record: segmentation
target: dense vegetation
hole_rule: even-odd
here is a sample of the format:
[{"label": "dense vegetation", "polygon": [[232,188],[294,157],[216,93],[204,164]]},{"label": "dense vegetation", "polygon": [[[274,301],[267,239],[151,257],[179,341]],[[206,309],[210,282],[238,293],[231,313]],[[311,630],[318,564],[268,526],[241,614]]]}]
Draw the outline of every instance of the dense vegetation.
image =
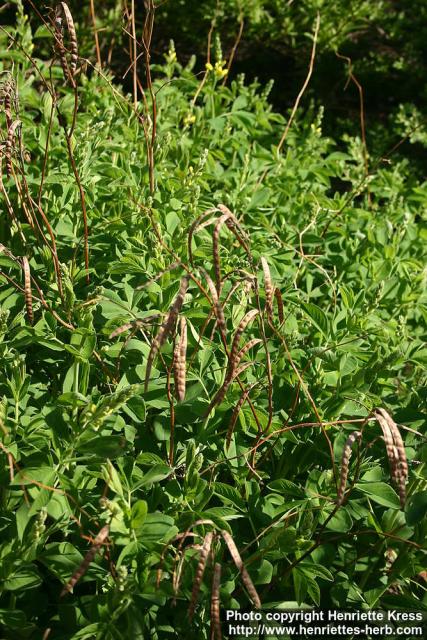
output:
[{"label": "dense vegetation", "polygon": [[[137,47],[122,30],[122,3],[105,2],[99,10],[99,51],[95,50],[88,3],[72,3],[79,50],[76,58],[72,19],[63,2],[49,14],[15,0],[0,31],[1,61],[0,392],[0,619],[3,639],[106,639],[209,638],[211,625],[217,638],[215,597],[222,607],[275,607],[406,608],[426,611],[425,552],[427,499],[425,425],[426,230],[421,217],[427,205],[427,185],[421,172],[427,134],[420,110],[426,92],[411,100],[412,84],[392,110],[392,128],[378,117],[367,133],[357,118],[327,114],[315,91],[290,113],[308,69],[312,46],[317,45],[321,65],[352,42],[350,35],[380,23],[390,3],[355,2],[306,3],[307,12],[282,2],[225,3],[201,2],[191,11],[178,2],[136,14]],[[280,102],[291,107],[279,113],[269,102],[270,83],[233,74],[221,45],[234,31],[242,14],[248,24],[241,43],[244,52],[270,37],[272,48],[286,31],[286,46],[299,51],[298,89]],[[417,53],[423,34],[415,31],[412,46],[406,41],[400,55],[418,74],[424,65]],[[395,42],[401,42],[412,13],[403,11],[392,20]],[[192,19],[198,26],[193,40],[199,59],[186,57]],[[213,19],[209,63],[200,58]],[[160,50],[172,22],[178,42]],[[376,58],[374,73],[388,75],[387,60]],[[314,41],[302,34],[314,31],[318,7],[321,25]],[[348,4],[355,8],[349,25],[342,15]],[[360,55],[362,75],[374,61]],[[131,5],[128,1],[126,31],[132,33]],[[137,53],[138,63],[120,80]],[[149,56],[153,16],[153,63]]]}]

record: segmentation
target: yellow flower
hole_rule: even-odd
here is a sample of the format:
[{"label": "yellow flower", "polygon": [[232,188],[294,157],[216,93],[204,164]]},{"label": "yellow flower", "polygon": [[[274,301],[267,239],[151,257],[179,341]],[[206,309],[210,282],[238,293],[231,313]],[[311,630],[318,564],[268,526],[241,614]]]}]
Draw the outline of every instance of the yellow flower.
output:
[{"label": "yellow flower", "polygon": [[216,63],[214,68],[215,76],[216,77],[220,79],[225,77],[228,73],[228,69],[223,67],[226,63],[226,61],[224,60]]},{"label": "yellow flower", "polygon": [[189,126],[191,126],[196,121],[196,117],[194,114],[188,113],[184,118],[183,123],[184,121],[184,125]]},{"label": "yellow flower", "polygon": [[205,66],[206,70],[208,71],[212,71],[213,69],[213,67],[211,63],[207,62]]}]

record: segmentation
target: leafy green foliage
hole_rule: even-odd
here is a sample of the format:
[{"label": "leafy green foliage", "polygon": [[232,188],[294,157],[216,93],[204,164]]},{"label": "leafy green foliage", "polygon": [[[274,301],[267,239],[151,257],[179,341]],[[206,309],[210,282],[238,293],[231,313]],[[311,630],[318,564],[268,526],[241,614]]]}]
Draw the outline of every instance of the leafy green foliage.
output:
[{"label": "leafy green foliage", "polygon": [[[312,106],[294,121],[281,154],[276,151],[286,120],[269,106],[267,89],[240,78],[224,85],[219,69],[208,71],[204,83],[169,50],[164,63],[152,67],[158,106],[154,154],[155,191],[151,191],[141,114],[107,72],[93,69],[78,76],[78,112],[73,133],[74,91],[64,81],[61,67],[40,56],[23,13],[2,71],[11,71],[18,90],[23,147],[14,147],[13,174],[2,179],[16,219],[2,213],[0,267],[0,435],[1,439],[0,616],[6,638],[38,638],[50,627],[54,638],[209,638],[210,584],[214,562],[208,562],[191,628],[187,616],[200,548],[207,532],[214,531],[213,554],[222,565],[221,606],[242,608],[251,602],[220,532],[231,533],[264,607],[282,602],[339,607],[393,606],[398,600],[417,610],[427,606],[420,574],[425,568],[426,502],[423,385],[425,377],[425,232],[419,213],[427,203],[427,185],[416,180],[406,161],[378,162],[367,179],[360,138],[349,137],[344,148],[322,133],[322,109]],[[171,327],[153,364],[146,393],[147,361],[153,343],[188,271],[191,275],[181,311],[188,323],[185,399],[176,402],[172,375],[175,329]],[[370,411],[384,405],[400,425],[409,464],[408,501],[404,511],[391,484],[389,464],[380,431]],[[238,347],[260,338],[241,359],[246,366],[208,416],[207,409],[224,382],[236,329],[251,308],[260,312],[244,329]],[[349,490],[342,507],[335,507],[343,446],[355,423],[363,430],[360,448],[351,461]],[[213,230],[223,211],[224,204],[235,216],[219,232],[220,301],[226,323],[222,334],[208,277],[215,281],[218,262],[213,246]],[[284,304],[284,323],[264,313],[266,297],[260,258],[265,257]],[[43,211],[55,237],[60,278],[50,245],[27,219],[25,205],[34,217]],[[21,258],[27,255],[33,278],[34,325],[27,322]],[[81,195],[70,158],[74,158],[89,217],[89,282],[85,268]],[[241,406],[229,448],[224,443],[235,404],[250,385],[249,400]],[[78,570],[81,574],[71,593],[60,598],[61,591]],[[196,219],[209,208],[213,224],[195,226]],[[96,536],[108,524],[108,538],[98,545]],[[3,31],[0,42],[5,49],[11,41]],[[8,126],[2,113],[2,133]],[[38,217],[47,238],[47,225]]]}]

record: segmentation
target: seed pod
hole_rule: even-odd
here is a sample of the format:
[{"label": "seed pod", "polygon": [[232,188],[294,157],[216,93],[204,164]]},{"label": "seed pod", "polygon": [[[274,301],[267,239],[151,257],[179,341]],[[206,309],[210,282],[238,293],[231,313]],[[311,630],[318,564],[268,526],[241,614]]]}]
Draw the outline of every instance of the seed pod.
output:
[{"label": "seed pod", "polygon": [[222,638],[220,615],[220,591],[221,569],[221,563],[215,563],[212,582],[211,599],[211,640],[221,640]]},{"label": "seed pod", "polygon": [[350,434],[345,443],[342,456],[341,467],[340,483],[337,496],[337,505],[341,505],[344,499],[345,490],[349,469],[349,463],[351,455],[352,446],[354,442],[358,439],[360,439],[362,435],[360,431],[355,431]]},{"label": "seed pod", "polygon": [[30,324],[33,324],[34,319],[32,303],[31,275],[28,259],[24,256],[22,260],[24,276],[24,291],[26,308],[27,314]]},{"label": "seed pod", "polygon": [[251,339],[242,349],[241,348],[237,355],[237,361],[240,362],[241,360],[248,351],[258,344],[262,343],[262,339],[254,338],[255,339]]},{"label": "seed pod", "polygon": [[218,204],[217,208],[224,214],[228,214],[226,221],[227,226],[232,232],[235,236],[239,243],[244,249],[248,256],[251,256],[248,244],[248,239],[243,229],[235,216],[226,206],[222,204]]},{"label": "seed pod", "polygon": [[222,402],[230,385],[233,381],[237,377],[253,364],[252,362],[248,362],[230,372],[227,372],[224,382],[220,389],[218,390],[210,404],[205,414],[205,417],[209,416],[214,407]]},{"label": "seed pod", "polygon": [[78,57],[78,48],[77,37],[74,23],[72,15],[68,6],[65,2],[61,2],[62,10],[66,21],[70,42],[70,49],[71,53],[70,60],[70,69],[73,76],[76,72]]},{"label": "seed pod", "polygon": [[231,418],[226,437],[226,450],[228,450],[231,442],[231,440],[234,430],[235,425],[241,409],[243,405],[247,399],[251,391],[257,383],[253,383],[248,387],[246,388],[241,396],[234,409]]},{"label": "seed pod", "polygon": [[188,613],[189,618],[191,622],[193,616],[205,570],[211,548],[214,535],[212,531],[206,534],[200,553],[199,560],[196,570],[192,591]]},{"label": "seed pod", "polygon": [[12,76],[9,76],[2,86],[0,92],[0,96],[3,100],[6,120],[6,127],[8,132],[12,124],[12,95],[14,92],[14,81]]},{"label": "seed pod", "polygon": [[261,263],[263,271],[264,277],[264,284],[266,300],[266,310],[268,318],[271,319],[272,315],[273,305],[273,285],[270,270],[267,261],[264,257],[261,257]]},{"label": "seed pod", "polygon": [[186,385],[186,362],[187,340],[187,325],[186,318],[183,316],[180,321],[180,336],[174,350],[174,375],[176,394],[179,401],[181,402],[185,399]]},{"label": "seed pod", "polygon": [[[65,2],[60,2],[56,8],[55,21],[55,31],[56,47],[60,58],[65,80],[69,82],[74,88],[75,84],[74,77],[76,71],[78,58],[78,47],[75,27],[71,12],[68,6]],[[68,33],[70,51],[70,65],[68,65],[64,43],[61,13],[65,20]]]},{"label": "seed pod", "polygon": [[109,534],[109,525],[105,525],[98,533],[91,548],[85,556],[82,562],[73,574],[68,582],[64,587],[60,595],[62,597],[71,591],[75,585],[86,572],[88,568],[94,559],[99,549],[107,538]]},{"label": "seed pod", "polygon": [[176,297],[168,312],[164,321],[160,328],[158,333],[152,344],[147,360],[145,383],[144,388],[145,392],[147,391],[152,365],[155,357],[161,347],[173,329],[183,304],[188,285],[189,280],[187,276],[184,276],[181,280],[180,288]]},{"label": "seed pod", "polygon": [[152,314],[142,319],[137,319],[131,322],[124,324],[117,328],[109,335],[109,339],[112,339],[131,329],[137,328],[151,324],[151,321],[160,317],[160,314]]},{"label": "seed pod", "polygon": [[274,290],[274,295],[276,299],[278,311],[278,316],[280,324],[283,324],[284,320],[284,309],[282,296],[280,290],[276,287]]},{"label": "seed pod", "polygon": [[202,268],[200,268],[200,272],[204,275],[206,281],[213,301],[214,307],[214,311],[218,326],[218,327],[225,339],[226,331],[226,323],[224,314],[222,306],[219,300],[218,293],[214,284],[208,273]]},{"label": "seed pod", "polygon": [[253,583],[243,563],[242,559],[231,535],[227,531],[223,530],[221,534],[229,550],[231,556],[236,567],[239,571],[243,582],[253,603],[256,608],[261,608],[261,602],[259,596]]},{"label": "seed pod", "polygon": [[233,371],[238,362],[238,348],[240,339],[243,333],[248,325],[258,314],[258,310],[254,309],[246,313],[240,322],[236,330],[233,340],[229,358],[229,370]]},{"label": "seed pod", "polygon": [[14,139],[16,130],[21,124],[19,120],[15,120],[11,125],[8,130],[8,134],[6,142],[5,160],[6,164],[6,172],[9,177],[12,173],[12,152]]},{"label": "seed pod", "polygon": [[398,489],[402,508],[404,508],[406,500],[406,484],[408,476],[408,464],[403,440],[397,425],[387,411],[381,408],[378,408],[374,410],[374,415],[380,425],[383,432],[386,449],[390,465],[392,478]]}]

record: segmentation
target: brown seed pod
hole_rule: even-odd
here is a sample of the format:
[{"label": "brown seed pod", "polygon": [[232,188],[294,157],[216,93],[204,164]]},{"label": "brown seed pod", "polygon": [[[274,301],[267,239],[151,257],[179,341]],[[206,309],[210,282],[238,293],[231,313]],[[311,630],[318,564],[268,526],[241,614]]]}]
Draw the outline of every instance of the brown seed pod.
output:
[{"label": "brown seed pod", "polygon": [[0,92],[0,99],[3,100],[5,114],[6,120],[6,127],[8,132],[13,122],[12,113],[12,97],[15,93],[15,83],[12,75],[9,75],[5,82],[1,85]]},{"label": "brown seed pod", "polygon": [[243,583],[246,588],[255,608],[261,608],[261,601],[254,585],[245,567],[239,552],[231,535],[227,531],[223,530],[221,534],[229,550],[231,556],[236,567],[239,571],[242,578]]},{"label": "brown seed pod", "polygon": [[19,120],[15,120],[11,125],[8,130],[8,134],[6,142],[5,158],[6,166],[6,172],[9,177],[12,173],[12,152],[15,135],[16,130],[21,124]]},{"label": "brown seed pod", "polygon": [[284,309],[282,296],[280,290],[276,287],[274,290],[274,294],[277,304],[278,312],[278,316],[280,324],[283,324],[284,320]]},{"label": "brown seed pod", "polygon": [[211,640],[222,640],[221,624],[220,617],[220,592],[221,570],[221,563],[215,563],[212,581],[211,598]]},{"label": "brown seed pod", "polygon": [[[76,31],[72,15],[68,5],[64,2],[60,2],[57,6],[55,16],[55,29],[56,45],[64,74],[65,80],[69,82],[73,86],[75,86],[74,76],[77,68],[78,54],[78,47]],[[63,27],[61,15],[65,18],[66,27],[68,34],[70,50],[70,64],[67,62],[63,36]]]},{"label": "brown seed pod", "polygon": [[246,235],[243,229],[238,221],[236,217],[226,206],[222,204],[218,204],[217,207],[223,214],[228,214],[226,221],[227,226],[232,232],[235,236],[239,243],[246,252],[248,256],[251,256],[248,242],[250,242]]},{"label": "brown seed pod", "polygon": [[183,304],[189,281],[188,277],[184,276],[181,280],[180,288],[176,297],[169,310],[163,323],[160,328],[156,337],[153,341],[147,360],[144,390],[147,391],[152,365],[155,357],[174,327],[179,313]]},{"label": "brown seed pod", "polygon": [[408,464],[403,440],[397,425],[387,411],[381,408],[377,408],[374,412],[374,415],[380,425],[383,432],[386,449],[390,465],[392,478],[398,489],[402,508],[404,508],[406,500],[406,484],[408,477]]},{"label": "brown seed pod", "polygon": [[261,263],[264,276],[264,285],[266,300],[266,310],[268,318],[271,319],[272,315],[273,305],[273,284],[269,267],[267,260],[263,257],[261,257]]},{"label": "brown seed pod", "polygon": [[109,535],[109,525],[105,525],[98,533],[91,548],[85,556],[82,562],[64,587],[60,595],[62,597],[71,591],[76,584],[86,572],[88,568],[94,559],[98,551]]},{"label": "brown seed pod", "polygon": [[261,343],[262,343],[262,339],[254,338],[249,341],[238,353],[237,357],[237,361],[240,362],[241,360],[247,352],[255,346]]},{"label": "brown seed pod", "polygon": [[117,328],[109,335],[109,339],[112,339],[131,329],[133,329],[148,325],[152,323],[152,321],[160,317],[160,314],[152,314],[142,319],[137,319],[131,322],[124,324]]},{"label": "brown seed pod", "polygon": [[239,342],[242,335],[248,325],[259,313],[257,309],[252,309],[246,313],[240,322],[236,330],[233,340],[229,358],[229,371],[233,371],[236,366],[238,362],[238,352]]},{"label": "brown seed pod", "polygon": [[200,268],[200,272],[203,274],[206,281],[208,285],[209,291],[211,295],[214,306],[214,311],[218,326],[219,329],[224,338],[226,334],[226,323],[224,314],[223,309],[218,296],[218,293],[214,284],[208,273],[202,268]]},{"label": "brown seed pod", "polygon": [[248,362],[230,372],[227,372],[224,382],[220,389],[218,390],[210,404],[205,414],[205,417],[209,416],[209,415],[215,406],[221,403],[224,398],[229,387],[235,378],[236,378],[248,368],[252,366],[253,362]]},{"label": "brown seed pod", "polygon": [[186,362],[187,340],[187,325],[186,318],[183,316],[180,321],[180,335],[174,350],[174,373],[175,387],[177,398],[181,402],[185,399],[186,385]]},{"label": "brown seed pod", "polygon": [[244,391],[236,405],[233,411],[230,421],[226,436],[226,450],[228,450],[230,445],[235,425],[241,409],[248,397],[251,391],[257,383],[251,383]]},{"label": "brown seed pod", "polygon": [[196,570],[189,607],[188,614],[190,621],[192,620],[200,589],[206,567],[214,536],[213,531],[206,534],[200,553],[199,560]]},{"label": "brown seed pod", "polygon": [[344,499],[346,485],[348,476],[349,468],[349,463],[351,455],[352,447],[353,443],[358,439],[360,439],[362,435],[360,431],[355,431],[350,434],[345,443],[342,456],[341,465],[340,485],[339,486],[337,496],[337,505],[341,505]]},{"label": "brown seed pod", "polygon": [[32,303],[31,275],[29,263],[27,257],[24,256],[22,259],[23,270],[24,274],[24,291],[25,301],[27,314],[30,324],[33,324],[34,319]]}]

